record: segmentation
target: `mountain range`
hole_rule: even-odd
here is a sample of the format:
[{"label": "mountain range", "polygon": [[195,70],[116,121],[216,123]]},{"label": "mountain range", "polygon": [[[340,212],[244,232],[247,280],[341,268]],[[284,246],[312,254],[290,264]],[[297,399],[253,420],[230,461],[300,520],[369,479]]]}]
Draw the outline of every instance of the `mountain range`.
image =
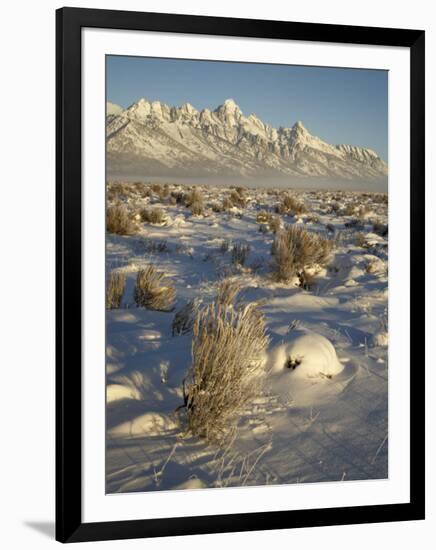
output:
[{"label": "mountain range", "polygon": [[205,109],[199,111],[187,102],[177,108],[158,101],[152,101],[142,98],[125,109],[113,103],[107,102],[106,119],[108,173],[129,176],[181,176],[265,177],[269,175],[289,177],[324,177],[350,180],[360,178],[372,180],[386,178],[389,166],[373,150],[351,145],[332,145],[311,134],[299,120],[290,128],[283,127],[275,128],[263,122],[254,114],[245,117],[239,106],[230,98],[213,110]]}]

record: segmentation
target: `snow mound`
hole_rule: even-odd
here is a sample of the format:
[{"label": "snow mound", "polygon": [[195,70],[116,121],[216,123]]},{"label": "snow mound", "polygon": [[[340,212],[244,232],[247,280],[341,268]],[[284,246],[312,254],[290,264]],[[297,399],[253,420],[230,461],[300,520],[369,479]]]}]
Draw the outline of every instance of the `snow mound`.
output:
[{"label": "snow mound", "polygon": [[285,375],[291,379],[329,378],[340,373],[344,367],[338,360],[335,349],[331,342],[325,337],[319,334],[313,333],[304,333],[298,332],[295,334],[289,335],[289,339],[273,347],[268,354],[267,361],[267,370],[272,374],[276,373]]},{"label": "snow mound", "polygon": [[160,435],[164,433],[168,432],[177,428],[177,423],[167,415],[153,412],[146,413],[134,419],[120,424],[109,430],[108,432],[111,437],[130,437],[147,435],[150,436]]},{"label": "snow mound", "polygon": [[141,399],[140,393],[137,389],[119,384],[109,384],[106,389],[107,399],[107,403],[111,403],[115,401],[126,399],[133,399],[137,400]]},{"label": "snow mound", "polygon": [[171,487],[171,489],[184,490],[185,490],[205,488],[208,486],[201,479],[197,478],[193,478],[175,486]]}]

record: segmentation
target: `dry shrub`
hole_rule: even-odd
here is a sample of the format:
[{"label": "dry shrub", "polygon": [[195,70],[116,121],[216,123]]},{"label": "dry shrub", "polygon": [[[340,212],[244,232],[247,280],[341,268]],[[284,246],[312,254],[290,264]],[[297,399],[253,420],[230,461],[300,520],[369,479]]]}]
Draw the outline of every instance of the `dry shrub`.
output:
[{"label": "dry shrub", "polygon": [[216,200],[214,200],[210,203],[210,207],[214,213],[221,213],[224,211],[223,204],[220,202]]},{"label": "dry shrub", "polygon": [[359,219],[364,220],[366,217],[369,211],[367,207],[364,205],[362,205],[358,207],[357,211],[357,215]]},{"label": "dry shrub", "polygon": [[106,283],[106,309],[116,309],[120,308],[121,303],[125,288],[125,276],[123,273],[116,271],[112,271]]},{"label": "dry shrub", "polygon": [[136,193],[142,198],[150,197],[152,194],[149,184],[142,182],[135,182],[134,186],[135,184]]},{"label": "dry shrub", "polygon": [[331,202],[329,205],[330,212],[332,213],[336,213],[340,210],[340,206],[338,202],[334,201],[336,202]]},{"label": "dry shrub", "polygon": [[237,414],[259,394],[259,373],[262,368],[264,351],[268,343],[263,316],[251,303],[238,311],[216,304],[212,304],[199,311],[194,325],[192,347],[192,363],[183,387],[189,427],[193,434],[206,438],[210,442],[223,443],[237,421]]},{"label": "dry shrub", "polygon": [[343,215],[346,216],[352,216],[356,214],[357,206],[353,203],[348,203],[343,210]]},{"label": "dry shrub", "polygon": [[[243,198],[242,192],[242,188],[238,188],[232,190],[229,198],[233,205],[238,207],[239,208],[244,208],[246,205],[246,200],[244,196]],[[241,193],[237,190],[241,190]]]},{"label": "dry shrub", "polygon": [[304,289],[309,291],[312,287],[314,283],[315,278],[315,274],[309,270],[303,269],[299,274],[298,276],[299,280],[299,286]]},{"label": "dry shrub", "polygon": [[225,253],[229,251],[230,247],[230,240],[226,239],[223,239],[220,246],[220,251],[221,253]]},{"label": "dry shrub", "polygon": [[256,222],[260,224],[267,224],[271,221],[273,217],[271,213],[267,211],[263,210],[259,212],[256,217]]},{"label": "dry shrub", "polygon": [[215,299],[216,303],[224,306],[228,306],[232,305],[237,295],[241,288],[241,285],[237,281],[229,279],[224,279],[219,283],[218,288],[217,295]]},{"label": "dry shrub", "polygon": [[200,216],[204,214],[204,206],[202,202],[193,202],[190,206],[190,210],[192,215],[195,216]]},{"label": "dry shrub", "polygon": [[186,196],[185,201],[186,206],[190,209],[193,216],[201,216],[204,212],[204,203],[203,196],[200,190],[194,187],[190,193]]},{"label": "dry shrub", "polygon": [[160,208],[143,208],[140,212],[141,220],[146,223],[156,224],[160,224],[164,223],[166,219],[164,211]]},{"label": "dry shrub", "polygon": [[305,206],[304,202],[291,195],[284,195],[281,202],[276,209],[279,214],[288,214],[294,216],[294,215],[303,213],[307,211],[306,204]]},{"label": "dry shrub", "polygon": [[231,210],[234,206],[233,202],[231,201],[229,197],[225,197],[223,200],[222,207],[223,211],[227,211]]},{"label": "dry shrub", "polygon": [[156,194],[158,198],[162,200],[163,199],[169,196],[170,193],[168,184],[163,185],[159,184],[154,184],[151,186],[151,190],[152,190],[154,194]]},{"label": "dry shrub", "polygon": [[124,182],[109,182],[107,189],[107,199],[110,201],[126,199],[132,196],[132,194],[135,194],[135,188],[131,184]]},{"label": "dry shrub", "polygon": [[301,227],[292,225],[277,233],[272,246],[273,264],[273,270],[274,278],[279,281],[287,281],[300,274],[306,269],[315,266],[324,266],[327,262],[333,248],[333,242],[319,234],[310,232]]},{"label": "dry shrub", "polygon": [[240,243],[236,243],[232,248],[231,257],[232,264],[237,265],[244,266],[248,257],[250,250],[249,245],[244,244]]},{"label": "dry shrub", "polygon": [[198,310],[199,301],[196,299],[190,301],[186,304],[176,313],[172,322],[172,336],[183,335],[188,333],[192,330]]},{"label": "dry shrub", "polygon": [[134,292],[134,298],[138,307],[143,307],[147,309],[159,311],[172,311],[176,296],[176,292],[174,288],[170,283],[165,281],[165,274],[156,270],[153,266],[148,266],[147,268],[139,270],[137,276]]},{"label": "dry shrub", "polygon": [[272,217],[268,225],[269,229],[275,234],[280,230],[281,226],[281,222],[280,217],[276,216],[274,217]]},{"label": "dry shrub", "polygon": [[192,190],[185,195],[185,205],[189,208],[194,203],[203,203],[203,196],[201,192],[197,187],[193,187]]},{"label": "dry shrub", "polygon": [[106,215],[106,223],[107,231],[114,234],[123,235],[130,235],[134,233],[136,229],[135,223],[134,223],[126,206],[121,204],[115,204],[107,208]]},{"label": "dry shrub", "polygon": [[360,232],[356,234],[355,239],[356,245],[363,248],[367,246],[366,238],[364,233]]},{"label": "dry shrub", "polygon": [[171,198],[175,200],[176,204],[181,204],[185,202],[185,194],[183,191],[177,190],[171,192]]}]

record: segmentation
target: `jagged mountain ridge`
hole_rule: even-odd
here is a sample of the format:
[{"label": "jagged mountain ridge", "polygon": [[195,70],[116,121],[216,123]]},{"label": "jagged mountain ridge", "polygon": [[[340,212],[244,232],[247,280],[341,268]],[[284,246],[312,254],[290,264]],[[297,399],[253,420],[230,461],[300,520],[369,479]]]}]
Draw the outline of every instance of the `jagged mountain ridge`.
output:
[{"label": "jagged mountain ridge", "polygon": [[232,99],[228,99],[213,111],[206,109],[199,111],[188,103],[178,107],[171,107],[159,101],[149,101],[143,98],[122,111],[111,107],[107,109],[107,145],[108,171],[126,174],[140,173],[148,175],[183,176],[239,176],[258,177],[270,174],[286,176],[315,176],[349,179],[359,178],[378,179],[387,176],[388,166],[373,150],[349,145],[331,145],[310,133],[299,120],[290,128],[274,128],[264,123],[255,115],[244,116],[240,108]]}]

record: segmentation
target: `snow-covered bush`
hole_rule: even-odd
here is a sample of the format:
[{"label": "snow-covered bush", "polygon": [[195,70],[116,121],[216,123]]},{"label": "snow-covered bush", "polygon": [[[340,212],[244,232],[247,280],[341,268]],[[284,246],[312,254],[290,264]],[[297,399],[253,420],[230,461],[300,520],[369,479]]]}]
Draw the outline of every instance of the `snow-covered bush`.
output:
[{"label": "snow-covered bush", "polygon": [[114,234],[123,235],[130,235],[134,233],[136,229],[135,225],[126,206],[121,204],[116,204],[108,207],[106,213],[106,223],[107,231]]},{"label": "snow-covered bush", "polygon": [[237,265],[244,266],[249,255],[250,249],[249,245],[241,243],[235,243],[232,248],[231,254],[232,264]]},{"label": "snow-covered bush", "polygon": [[165,215],[164,211],[160,208],[143,208],[140,212],[141,220],[146,223],[156,224],[160,224],[164,223],[165,219]]},{"label": "snow-covered bush", "polygon": [[236,414],[258,394],[259,374],[264,362],[264,351],[268,343],[263,316],[252,304],[238,310],[213,303],[199,312],[194,325],[192,347],[192,362],[184,387],[184,395],[189,427],[192,433],[213,442],[222,442],[237,419]]},{"label": "snow-covered bush", "polygon": [[337,357],[335,348],[329,340],[322,335],[311,332],[296,330],[291,333],[288,338],[268,351],[267,363],[266,367],[269,373],[279,375],[278,384],[284,386],[287,384],[286,379],[291,383],[294,378],[329,378],[340,373],[343,369],[343,365],[340,362]]},{"label": "snow-covered bush", "polygon": [[310,232],[299,226],[292,225],[277,233],[273,243],[271,252],[273,257],[273,274],[275,279],[279,281],[287,281],[301,274],[305,268],[309,268],[315,266],[324,266],[327,262],[330,256],[333,246],[333,242],[319,234]]},{"label": "snow-covered bush", "polygon": [[112,271],[107,281],[106,286],[106,305],[107,309],[115,309],[120,307],[125,287],[125,276],[123,273],[116,271]]},{"label": "snow-covered bush", "polygon": [[153,266],[148,266],[147,268],[139,270],[137,276],[134,292],[134,298],[138,307],[143,307],[151,310],[162,311],[172,311],[176,296],[176,292],[173,286],[164,280],[165,274],[156,270]]},{"label": "snow-covered bush", "polygon": [[217,294],[215,301],[219,304],[224,306],[228,306],[232,305],[241,287],[240,282],[230,279],[223,279],[219,284]]}]

